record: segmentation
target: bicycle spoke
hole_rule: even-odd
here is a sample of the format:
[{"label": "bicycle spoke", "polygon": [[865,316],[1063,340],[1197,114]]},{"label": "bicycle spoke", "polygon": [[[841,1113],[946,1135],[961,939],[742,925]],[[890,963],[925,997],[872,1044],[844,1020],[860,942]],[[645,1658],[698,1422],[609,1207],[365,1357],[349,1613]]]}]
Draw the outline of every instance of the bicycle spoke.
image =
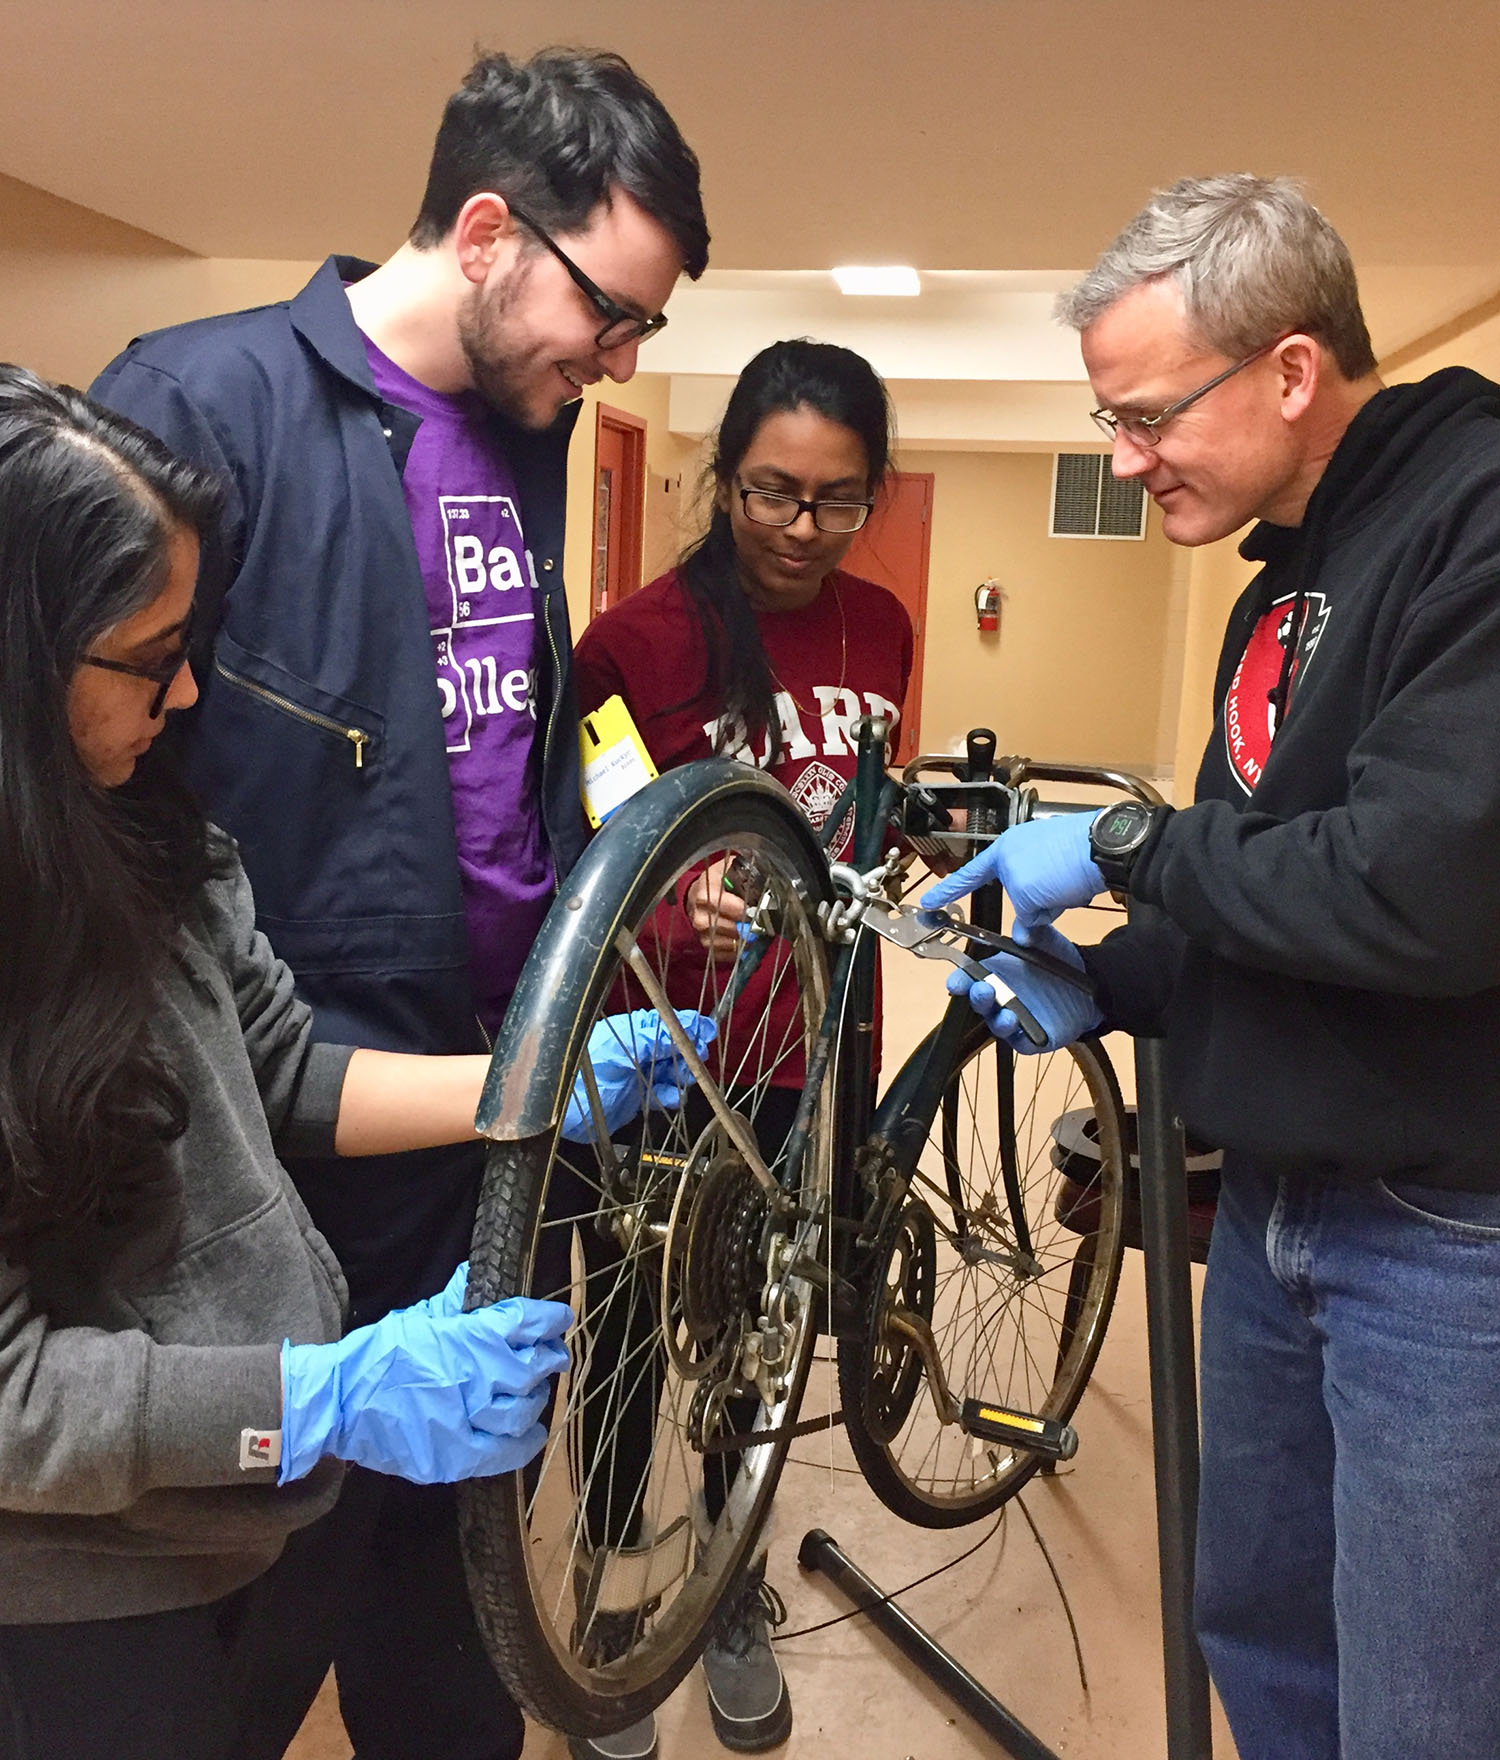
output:
[{"label": "bicycle spoke", "polygon": [[[1079,1241],[1059,1212],[1065,1185],[1052,1131],[1062,1115],[1106,1104],[1104,1131],[1112,1145],[1119,1134],[1112,1085],[1090,1049],[1021,1057],[974,1036],[952,1078],[910,1187],[912,1200],[925,1200],[937,1259],[926,1318],[953,1397],[988,1400],[1047,1417],[1070,1414],[1089,1370],[1118,1262],[1118,1181],[1111,1179],[1109,1211],[1112,1231],[1069,1337],[1068,1294]],[[1036,1466],[1036,1456],[994,1445],[976,1451],[958,1424],[942,1424],[923,1386],[888,1443],[879,1446],[850,1429],[860,1464],[881,1496],[906,1518],[941,1526],[972,1519],[1013,1493]],[[841,1345],[841,1375],[854,1373],[855,1353]],[[844,1405],[852,1404],[853,1386],[845,1386]]]},{"label": "bicycle spoke", "polygon": [[[608,966],[596,981],[591,1018],[574,1029],[575,1042],[590,1042],[613,1118],[626,1109],[618,1088],[634,1086],[646,1109],[599,1146],[560,1143],[550,1157],[526,1253],[506,1287],[555,1295],[576,1305],[573,1357],[548,1415],[548,1438],[518,1498],[480,1486],[465,1497],[488,1500],[510,1535],[511,1602],[525,1604],[528,1667],[506,1679],[533,1711],[567,1700],[590,1719],[602,1704],[653,1701],[688,1664],[767,1511],[786,1442],[733,1453],[704,1452],[717,1439],[786,1422],[804,1387],[813,1345],[811,1289],[771,1267],[780,1189],[755,1177],[782,1167],[785,1134],[826,999],[826,953],[809,913],[827,879],[808,867],[803,842],[757,834],[730,843],[687,840],[639,902],[613,914]],[[711,959],[691,930],[683,900],[696,875],[739,852],[764,872],[771,929],[760,962]],[[672,1039],[630,1072],[634,1036],[620,1020],[599,1034],[598,1023],[644,1006],[658,1009],[668,1038],[683,1009],[714,1018],[718,1032],[700,1058]],[[818,1106],[797,1197],[814,1214],[825,1205],[830,1182],[826,1103]],[[686,1064],[695,1076],[675,1111],[648,1104],[653,1082]],[[781,1276],[797,1296],[782,1322],[763,1319],[763,1290]],[[746,1351],[745,1339],[765,1326],[764,1357]],[[485,1616],[492,1623],[510,1617],[498,1598]],[[783,1369],[771,1345],[783,1339]]]}]

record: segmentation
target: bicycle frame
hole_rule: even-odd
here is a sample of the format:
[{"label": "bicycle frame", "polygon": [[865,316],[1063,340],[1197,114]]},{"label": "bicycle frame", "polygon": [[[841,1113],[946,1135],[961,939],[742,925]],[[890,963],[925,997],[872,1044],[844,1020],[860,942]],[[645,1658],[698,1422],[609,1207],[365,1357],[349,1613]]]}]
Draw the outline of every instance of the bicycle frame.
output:
[{"label": "bicycle frame", "polygon": [[[840,940],[825,1016],[809,1062],[809,1075],[786,1159],[788,1182],[795,1183],[818,1091],[830,1057],[836,1055],[836,1077],[832,1207],[834,1288],[829,1291],[829,1330],[839,1337],[863,1325],[858,1300],[864,1253],[879,1238],[885,1221],[904,1198],[973,1016],[962,999],[952,1000],[939,1026],[901,1070],[878,1108],[873,1093],[873,1050],[879,944],[872,934],[855,931]],[[882,865],[892,809],[900,791],[884,770],[886,723],[868,716],[855,724],[859,752],[853,794],[852,869],[866,875]],[[1007,1197],[1019,1224],[1021,1250],[1030,1251],[1013,1154],[1001,1150]],[[973,919],[978,926],[998,928],[1002,903],[999,888],[987,887],[975,895]],[[993,743],[971,752],[966,774],[974,783],[988,783],[993,759]],[[996,812],[983,806],[970,812],[971,829],[978,835],[994,835]],[[949,1179],[956,1234],[962,1239],[966,1226],[962,1201]],[[1018,796],[1002,784],[1009,801],[1005,817],[1010,822]],[[843,801],[833,815],[842,818]]]},{"label": "bicycle frame", "polygon": [[[878,1105],[874,1100],[872,1074],[878,943],[868,931],[841,942],[799,1121],[802,1130],[786,1160],[794,1174],[826,1060],[838,1040],[832,1212],[834,1288],[829,1291],[829,1329],[837,1336],[849,1336],[864,1324],[857,1296],[864,1280],[865,1258],[905,1199],[974,1016],[963,998],[951,999],[940,1022],[893,1077]],[[937,768],[958,778],[954,794],[968,802],[967,834],[977,845],[1037,812],[1072,810],[1041,804],[1034,784],[1044,782],[1115,787],[1153,806],[1162,799],[1147,783],[1123,773],[1071,765],[1037,765],[1016,756],[995,760],[993,735],[975,734],[964,757],[917,757],[903,771],[903,784]],[[866,716],[854,725],[859,754],[853,793],[853,870],[867,876],[882,864],[892,802],[900,791],[884,771],[886,724]],[[1002,1128],[999,1142],[1001,1174],[1019,1258],[1030,1259],[1032,1250],[1013,1132]],[[970,918],[977,927],[999,929],[1003,904],[1001,888],[989,885],[973,893]],[[948,1151],[944,1150],[955,1239],[963,1240],[969,1224]],[[997,1042],[994,1054],[1008,1074],[1014,1054]],[[843,800],[833,814],[842,818]]]},{"label": "bicycle frame", "polygon": [[[873,1075],[880,928],[903,918],[925,951],[989,953],[950,921],[935,944],[928,924],[900,908],[891,809],[916,829],[920,800],[884,774],[885,727],[871,720],[857,733],[850,862],[834,863],[792,797],[762,773],[721,757],[680,766],[622,805],[568,876],[531,952],[493,1054],[476,1124],[491,1141],[471,1263],[471,1295],[483,1301],[521,1290],[575,1300],[578,1350],[549,1419],[549,1450],[525,1481],[467,1487],[465,1546],[481,1596],[485,1640],[517,1697],[555,1726],[602,1734],[640,1717],[691,1665],[716,1604],[744,1566],[795,1438],[846,1421],[854,1457],[877,1496],[901,1518],[937,1528],[976,1520],[1076,1442],[1067,1420],[1094,1362],[1118,1274],[1123,1155],[1118,1100],[1106,1062],[1089,1046],[1026,1062],[1034,1105],[1026,1107],[1020,1065],[957,1000],[876,1101]],[[640,999],[654,1009],[698,1095],[612,1128],[588,1048],[600,1023]],[[1056,1201],[1068,1182],[1046,1120],[1075,1113],[1080,1098],[1091,1108],[1112,1221],[1075,1229]],[[972,748],[952,784],[977,842],[1025,816],[1015,759],[994,763],[993,739]],[[700,957],[699,903],[723,893],[739,897],[745,930],[723,956]],[[798,1417],[819,1330],[837,1337],[838,1410]],[[708,1011],[722,1032],[714,1055],[700,1055],[677,1010]],[[559,1146],[565,1111],[578,1096],[591,1139]],[[775,1015],[746,984],[769,955],[768,991],[790,1004]],[[699,1534],[697,1456],[724,1464],[701,1482],[710,1533]],[[999,896],[975,897],[975,922],[999,928]],[[1014,1142],[996,1151],[995,1106],[1014,1121]],[[1034,1104],[1054,1067],[1061,1101]],[[627,1638],[596,1619],[637,1615]],[[723,1491],[722,1515],[709,1509],[709,1483]]]}]

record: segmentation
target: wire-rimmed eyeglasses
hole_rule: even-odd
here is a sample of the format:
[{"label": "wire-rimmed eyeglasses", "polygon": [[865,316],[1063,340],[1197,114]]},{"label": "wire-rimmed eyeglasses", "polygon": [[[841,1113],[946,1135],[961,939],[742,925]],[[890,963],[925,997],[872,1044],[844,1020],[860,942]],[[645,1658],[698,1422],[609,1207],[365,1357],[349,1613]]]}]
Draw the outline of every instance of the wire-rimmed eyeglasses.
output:
[{"label": "wire-rimmed eyeglasses", "polygon": [[1160,430],[1164,424],[1190,407],[1228,379],[1271,352],[1294,332],[1287,332],[1222,371],[1202,385],[1153,415],[1122,414],[1103,407],[1090,411],[1091,419],[1113,441],[1122,432],[1137,446],[1153,448],[1159,444]]},{"label": "wire-rimmed eyeglasses", "polygon": [[508,204],[510,214],[530,231],[560,262],[570,277],[606,321],[594,338],[594,346],[605,351],[655,335],[667,324],[667,316],[662,313],[647,317],[630,312],[607,294],[573,261],[538,223],[513,204]]}]

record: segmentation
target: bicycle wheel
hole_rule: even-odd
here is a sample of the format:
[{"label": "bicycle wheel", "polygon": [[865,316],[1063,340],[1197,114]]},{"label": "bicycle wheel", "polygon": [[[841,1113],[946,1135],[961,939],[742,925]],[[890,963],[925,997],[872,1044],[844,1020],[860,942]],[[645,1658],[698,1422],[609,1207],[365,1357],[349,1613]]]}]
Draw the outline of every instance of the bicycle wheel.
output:
[{"label": "bicycle wheel", "polygon": [[[972,1398],[1063,1422],[1072,1415],[1096,1360],[1116,1291],[1123,1246],[1123,1111],[1113,1071],[1098,1044],[1086,1041],[1049,1055],[1016,1057],[977,1021],[965,1038],[907,1195],[870,1260],[866,1334],[838,1347],[840,1392],[851,1446],[868,1483],[889,1509],[911,1523],[940,1529],[982,1519],[1015,1493],[1042,1463],[1034,1453],[968,1437],[955,1419],[964,1398]],[[1069,1177],[1052,1126],[1061,1118],[1072,1141],[1080,1130],[1100,1151],[1086,1186]],[[922,1349],[927,1336],[946,1387],[936,1388]]]},{"label": "bicycle wheel", "polygon": [[[812,1289],[786,1268],[822,1247],[830,1170],[828,1094],[814,1095],[798,1172],[788,1171],[787,1135],[828,994],[827,961],[814,910],[830,894],[826,868],[806,832],[794,833],[792,803],[736,787],[682,811],[644,835],[635,814],[620,897],[602,896],[595,857],[613,825],[593,845],[554,908],[611,927],[583,1004],[588,1023],[661,1000],[717,1016],[718,1036],[704,1059],[711,1077],[677,1112],[653,1111],[586,1147],[550,1135],[491,1145],[473,1245],[470,1302],[515,1292],[570,1301],[578,1317],[539,1458],[527,1472],[462,1487],[463,1537],[475,1608],[495,1665],[515,1698],[537,1719],[574,1734],[604,1734],[632,1723],[665,1698],[698,1657],[712,1616],[757,1542],[790,1438],[726,1446],[730,1438],[777,1434],[795,1421],[814,1342]],[[721,964],[704,956],[682,908],[685,892],[704,865],[736,858],[760,888],[757,939]],[[784,1191],[770,1194],[752,1171],[745,1132]],[[733,1124],[711,1109],[709,1090],[732,1111]]]}]

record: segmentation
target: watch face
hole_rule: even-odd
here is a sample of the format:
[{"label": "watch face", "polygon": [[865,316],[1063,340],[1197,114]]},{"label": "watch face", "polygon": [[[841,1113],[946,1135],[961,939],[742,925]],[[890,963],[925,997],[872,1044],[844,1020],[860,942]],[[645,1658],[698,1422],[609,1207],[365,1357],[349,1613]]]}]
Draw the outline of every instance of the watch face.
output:
[{"label": "watch face", "polygon": [[1149,824],[1149,813],[1137,803],[1125,802],[1108,809],[1096,819],[1092,828],[1091,840],[1096,848],[1105,852],[1126,851],[1138,840]]}]

